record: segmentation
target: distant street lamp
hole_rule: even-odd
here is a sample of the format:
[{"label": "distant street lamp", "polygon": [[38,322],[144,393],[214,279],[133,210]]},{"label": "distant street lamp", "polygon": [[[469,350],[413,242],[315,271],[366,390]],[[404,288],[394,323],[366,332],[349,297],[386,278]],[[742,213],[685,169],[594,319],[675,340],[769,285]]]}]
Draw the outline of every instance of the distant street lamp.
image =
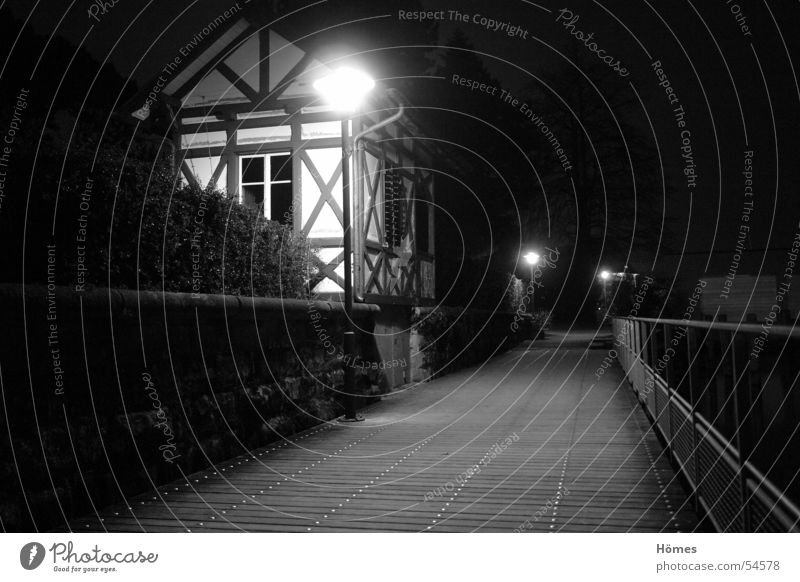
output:
[{"label": "distant street lamp", "polygon": [[608,315],[607,288],[607,284],[612,274],[607,270],[603,270],[600,274],[600,278],[602,282],[603,313],[603,323]]},{"label": "distant street lamp", "polygon": [[540,257],[538,253],[532,251],[524,255],[525,260],[532,266],[537,265],[540,258]]},{"label": "distant street lamp", "polygon": [[341,123],[342,145],[342,204],[343,226],[345,329],[343,334],[345,411],[344,420],[351,422],[364,420],[363,416],[356,414],[355,387],[355,369],[348,363],[353,361],[355,349],[355,332],[353,323],[352,252],[353,245],[351,223],[351,189],[350,164],[348,148],[349,122],[363,102],[366,96],[375,87],[375,81],[363,71],[347,67],[342,67],[313,83],[314,89],[334,108],[344,114]]}]

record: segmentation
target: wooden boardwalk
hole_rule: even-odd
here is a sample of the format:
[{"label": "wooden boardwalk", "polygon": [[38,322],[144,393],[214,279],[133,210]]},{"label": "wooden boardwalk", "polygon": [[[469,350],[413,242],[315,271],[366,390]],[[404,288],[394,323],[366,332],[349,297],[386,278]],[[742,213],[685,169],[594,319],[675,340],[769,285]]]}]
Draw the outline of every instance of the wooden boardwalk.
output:
[{"label": "wooden boardwalk", "polygon": [[368,419],[364,423],[322,425],[279,443],[255,451],[71,523],[74,531],[262,531],[269,532],[362,531],[458,532],[565,531],[585,532],[604,531],[693,531],[698,521],[646,418],[616,368],[596,380],[595,374],[608,350],[589,348],[569,335],[570,343],[521,346],[477,367],[387,397],[363,412]]}]

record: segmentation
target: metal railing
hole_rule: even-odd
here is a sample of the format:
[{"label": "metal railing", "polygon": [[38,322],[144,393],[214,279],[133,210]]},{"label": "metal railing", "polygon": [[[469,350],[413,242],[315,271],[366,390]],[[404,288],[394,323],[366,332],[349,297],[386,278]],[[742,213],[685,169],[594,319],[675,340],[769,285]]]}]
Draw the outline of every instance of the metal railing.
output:
[{"label": "metal railing", "polygon": [[783,532],[800,530],[800,510],[795,502],[800,496],[800,330],[785,326],[636,318],[614,318],[612,322],[616,355],[632,387],[653,423],[653,428],[662,439],[673,462],[690,486],[697,511],[706,516],[715,529],[726,532]]}]

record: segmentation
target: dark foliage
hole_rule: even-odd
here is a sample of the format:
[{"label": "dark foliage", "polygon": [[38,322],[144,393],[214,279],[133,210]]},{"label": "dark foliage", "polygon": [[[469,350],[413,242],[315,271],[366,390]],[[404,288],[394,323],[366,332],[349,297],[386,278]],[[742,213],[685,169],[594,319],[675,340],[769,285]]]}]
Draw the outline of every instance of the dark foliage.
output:
[{"label": "dark foliage", "polygon": [[[85,281],[86,285],[170,291],[292,297],[305,297],[309,249],[306,239],[291,232],[291,228],[269,221],[220,192],[176,185],[168,156],[149,145],[134,144],[126,155],[127,143],[99,145],[93,135],[73,138],[66,159],[60,159],[67,146],[57,126],[45,130],[50,146],[42,155],[36,167],[34,185],[27,197],[12,198],[3,216],[6,248],[14,249],[13,258],[25,258],[25,281],[75,286]],[[19,281],[22,273],[22,264],[3,272],[4,281]],[[25,175],[14,174],[10,181],[24,191]],[[55,242],[54,262],[48,260],[47,245]]]}]

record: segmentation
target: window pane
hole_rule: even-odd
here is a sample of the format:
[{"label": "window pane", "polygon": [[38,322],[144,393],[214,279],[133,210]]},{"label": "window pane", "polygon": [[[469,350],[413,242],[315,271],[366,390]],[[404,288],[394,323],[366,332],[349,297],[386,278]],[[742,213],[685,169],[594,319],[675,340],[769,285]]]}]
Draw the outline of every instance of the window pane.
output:
[{"label": "window pane", "polygon": [[291,125],[280,125],[282,126],[247,128],[237,130],[237,144],[240,145],[290,141],[291,137]]},{"label": "window pane", "polygon": [[341,137],[341,122],[337,121],[331,122],[323,122],[303,124],[301,128],[301,139],[305,140],[325,138],[330,138]]},{"label": "window pane", "polygon": [[272,156],[270,162],[271,166],[270,170],[271,176],[271,181],[275,181],[292,180],[292,162],[290,154],[285,155],[278,155]]},{"label": "window pane", "polygon": [[215,131],[211,132],[187,133],[181,135],[181,149],[204,148],[208,148],[212,147],[225,146],[227,139],[227,135],[225,131]]},{"label": "window pane", "polygon": [[246,206],[252,208],[258,208],[263,204],[264,198],[264,185],[248,185],[246,186],[242,186],[242,203]]},{"label": "window pane", "polygon": [[264,161],[263,157],[256,157],[252,158],[241,158],[242,168],[242,183],[255,182],[264,182]]},{"label": "window pane", "polygon": [[270,189],[271,197],[270,219],[285,224],[292,224],[291,210],[292,204],[292,183],[284,183],[282,184],[273,184]]}]

